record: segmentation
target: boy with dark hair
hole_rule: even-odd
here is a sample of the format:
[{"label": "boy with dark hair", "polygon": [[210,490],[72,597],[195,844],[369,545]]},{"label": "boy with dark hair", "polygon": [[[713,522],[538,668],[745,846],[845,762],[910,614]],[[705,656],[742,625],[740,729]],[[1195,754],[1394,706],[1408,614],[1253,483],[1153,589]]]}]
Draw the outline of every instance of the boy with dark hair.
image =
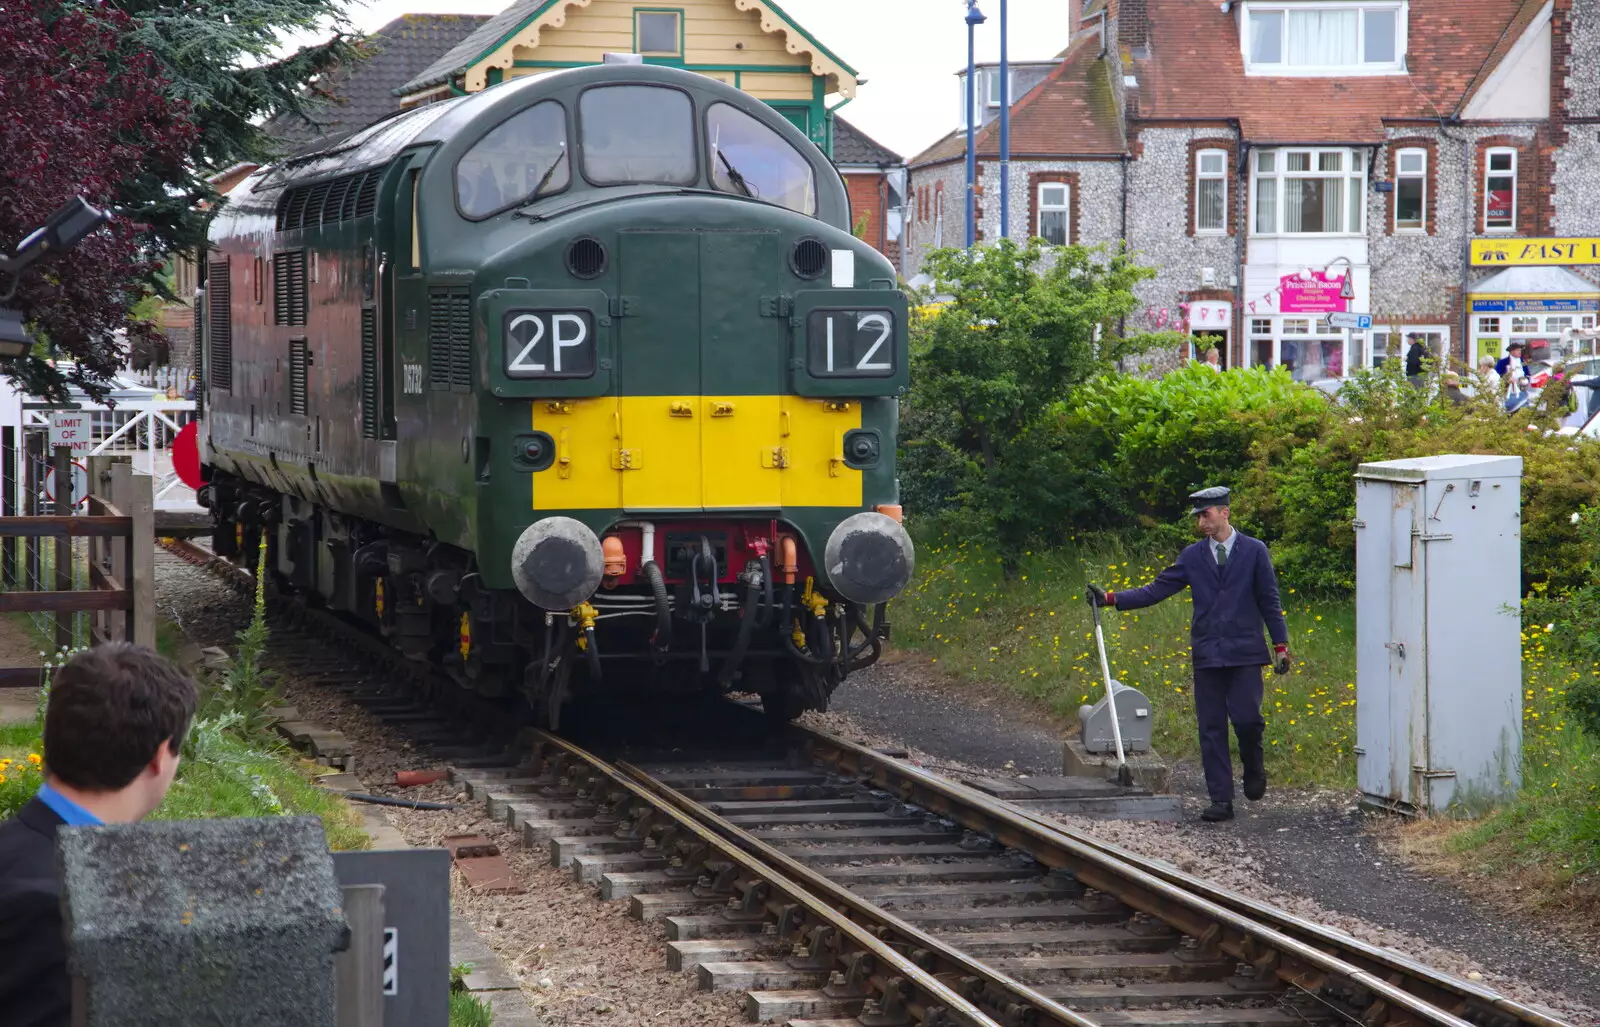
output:
[{"label": "boy with dark hair", "polygon": [[58,826],[138,822],[161,804],[175,776],[181,747],[197,707],[197,686],[185,672],[147,647],[115,642],[78,653],[52,675],[44,726],[44,781],[37,795],[13,819],[0,823],[0,1010],[6,1027],[66,1027],[70,1016],[70,985],[55,858],[55,837]]}]

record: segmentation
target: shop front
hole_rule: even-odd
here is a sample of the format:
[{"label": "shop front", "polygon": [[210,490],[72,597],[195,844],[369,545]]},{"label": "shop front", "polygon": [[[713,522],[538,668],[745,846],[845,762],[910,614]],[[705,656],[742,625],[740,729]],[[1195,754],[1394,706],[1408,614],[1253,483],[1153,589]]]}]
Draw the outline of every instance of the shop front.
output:
[{"label": "shop front", "polygon": [[1284,367],[1295,380],[1307,382],[1341,378],[1364,359],[1369,345],[1365,332],[1349,332],[1328,325],[1327,314],[1364,310],[1368,292],[1367,269],[1339,258],[1322,268],[1269,266],[1247,266],[1242,326],[1245,332],[1244,361],[1246,366]]},{"label": "shop front", "polygon": [[1600,286],[1563,267],[1545,266],[1508,267],[1474,284],[1468,293],[1469,323],[1472,333],[1474,366],[1486,357],[1497,361],[1514,341],[1524,344],[1524,359],[1529,362],[1557,362],[1596,355],[1595,331],[1600,312]]}]

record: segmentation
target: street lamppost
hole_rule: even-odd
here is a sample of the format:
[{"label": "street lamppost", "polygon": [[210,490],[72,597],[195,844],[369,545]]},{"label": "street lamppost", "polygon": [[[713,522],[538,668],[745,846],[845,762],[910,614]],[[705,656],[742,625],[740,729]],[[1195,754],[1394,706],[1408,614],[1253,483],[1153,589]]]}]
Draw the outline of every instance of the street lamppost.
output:
[{"label": "street lamppost", "polygon": [[966,122],[967,126],[966,159],[965,247],[970,250],[975,243],[975,192],[976,158],[974,146],[976,112],[974,102],[975,80],[975,27],[987,21],[974,0],[967,0],[968,9],[965,18],[968,31],[968,59],[966,83]]},{"label": "street lamppost", "polygon": [[110,213],[91,206],[79,196],[73,199],[53,213],[44,225],[31,232],[18,246],[14,254],[0,253],[0,271],[10,276],[9,286],[0,297],[0,359],[26,357],[32,346],[32,340],[25,329],[20,312],[3,306],[13,298],[19,286],[21,272],[35,262],[63,251],[70,250],[99,225],[110,219]]},{"label": "street lamppost", "polygon": [[[1347,313],[1349,304],[1355,297],[1355,292],[1353,284],[1354,269],[1353,264],[1348,257],[1339,256],[1327,264],[1323,270],[1324,276],[1335,265],[1342,262],[1346,265],[1346,272],[1343,277],[1340,292],[1340,298],[1346,302]],[[1352,357],[1353,341],[1353,329],[1347,325],[1345,329],[1345,343],[1346,359],[1344,367],[1347,375],[1349,371],[1349,362]],[[1361,363],[1365,363],[1364,354]]]},{"label": "street lamppost", "polygon": [[1000,136],[1000,238],[1009,238],[1010,102],[1008,48],[1008,0],[1000,0]]}]

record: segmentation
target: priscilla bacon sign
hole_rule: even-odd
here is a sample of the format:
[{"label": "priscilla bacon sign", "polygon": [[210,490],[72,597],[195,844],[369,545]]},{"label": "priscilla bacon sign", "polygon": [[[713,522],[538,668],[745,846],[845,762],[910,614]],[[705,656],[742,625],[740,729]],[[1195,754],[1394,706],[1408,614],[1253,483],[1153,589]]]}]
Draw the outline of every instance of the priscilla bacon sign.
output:
[{"label": "priscilla bacon sign", "polygon": [[1279,294],[1279,312],[1285,314],[1319,314],[1347,311],[1349,302],[1340,296],[1344,280],[1340,277],[1329,276],[1325,271],[1313,271],[1309,278],[1302,277],[1302,272],[1280,277]]}]

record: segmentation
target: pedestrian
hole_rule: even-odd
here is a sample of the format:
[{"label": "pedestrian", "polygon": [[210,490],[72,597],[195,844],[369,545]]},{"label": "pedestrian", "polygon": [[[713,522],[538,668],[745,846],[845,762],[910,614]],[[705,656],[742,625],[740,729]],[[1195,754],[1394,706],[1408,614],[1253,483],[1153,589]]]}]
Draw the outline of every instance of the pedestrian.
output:
[{"label": "pedestrian", "polygon": [[114,642],[79,652],[53,673],[45,716],[43,746],[44,780],[34,798],[13,818],[0,824],[0,1019],[8,1027],[68,1027],[71,1011],[71,995],[55,848],[57,827],[138,822],[162,803],[174,778],[180,750],[197,706],[197,686],[185,672],[147,647]]},{"label": "pedestrian", "polygon": [[1507,348],[1507,353],[1495,365],[1495,370],[1500,376],[1504,385],[1504,408],[1508,411],[1516,410],[1526,399],[1528,380],[1522,358],[1525,348],[1521,341],[1512,341]]},{"label": "pedestrian", "polygon": [[1220,353],[1218,348],[1213,346],[1207,349],[1204,355],[1204,359],[1205,365],[1215,372],[1221,373],[1222,369],[1220,366]]},{"label": "pedestrian", "polygon": [[[1192,597],[1191,654],[1202,763],[1211,804],[1200,816],[1211,822],[1232,820],[1234,785],[1227,726],[1232,722],[1243,765],[1243,792],[1252,802],[1264,796],[1267,783],[1262,736],[1264,731],[1262,666],[1272,664],[1276,673],[1287,674],[1290,664],[1287,628],[1268,548],[1259,540],[1242,534],[1231,526],[1230,489],[1213,486],[1190,495],[1201,540],[1189,546],[1150,584],[1123,592],[1108,592],[1090,584],[1088,599],[1092,604],[1130,611],[1154,605],[1189,586]],[[1263,636],[1263,623],[1273,639],[1275,656],[1270,656]]]},{"label": "pedestrian", "polygon": [[1420,386],[1422,382],[1423,371],[1422,362],[1430,356],[1420,333],[1413,332],[1408,335],[1410,345],[1405,357],[1405,373],[1409,383],[1415,386]]},{"label": "pedestrian", "polygon": [[1461,380],[1458,373],[1452,371],[1445,373],[1443,381],[1445,398],[1453,405],[1464,405],[1469,401],[1461,389]]}]

